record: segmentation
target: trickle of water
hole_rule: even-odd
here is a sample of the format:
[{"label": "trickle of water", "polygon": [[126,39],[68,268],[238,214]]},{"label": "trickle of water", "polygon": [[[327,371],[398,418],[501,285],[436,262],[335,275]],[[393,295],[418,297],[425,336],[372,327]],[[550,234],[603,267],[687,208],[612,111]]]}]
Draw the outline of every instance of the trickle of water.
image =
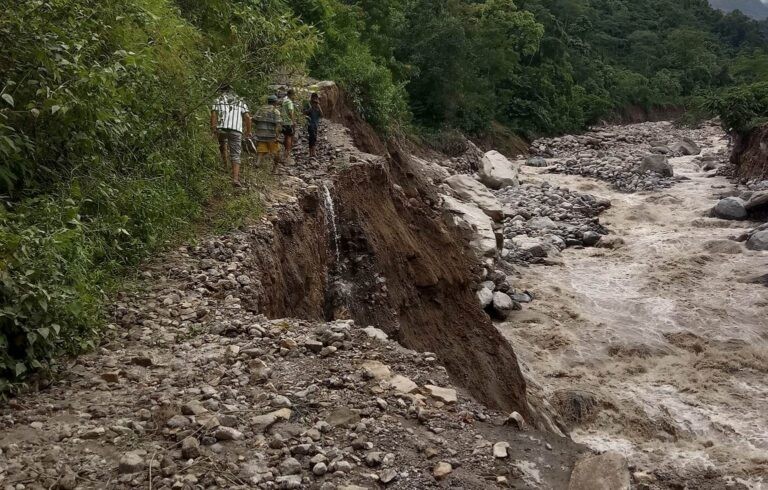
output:
[{"label": "trickle of water", "polygon": [[341,265],[340,254],[340,247],[339,245],[340,239],[338,231],[337,220],[333,200],[328,185],[323,182],[323,187],[326,215],[326,223],[332,234],[332,239],[336,260],[337,267]]}]

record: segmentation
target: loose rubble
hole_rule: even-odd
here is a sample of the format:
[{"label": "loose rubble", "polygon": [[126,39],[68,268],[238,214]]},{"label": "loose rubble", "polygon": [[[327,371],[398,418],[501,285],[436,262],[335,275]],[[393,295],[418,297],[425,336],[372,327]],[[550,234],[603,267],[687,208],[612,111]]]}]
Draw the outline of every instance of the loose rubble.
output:
[{"label": "loose rubble", "polygon": [[[700,145],[720,130],[711,124],[697,129],[681,129],[667,122],[653,123],[637,124],[630,127],[616,126],[598,128],[579,136],[572,135],[535,141],[531,149],[540,157],[528,161],[528,165],[541,166],[547,161],[551,172],[586,176],[609,182],[618,190],[629,192],[657,190],[670,187],[676,182],[672,169],[667,162],[667,158],[701,154]],[[715,161],[725,163],[727,156],[723,153],[716,155],[707,155],[701,158],[702,165],[714,165]],[[543,156],[550,160],[542,160]]]},{"label": "loose rubble", "polygon": [[517,188],[509,187],[497,193],[500,201],[504,203],[504,246],[501,257],[514,262],[539,262],[548,255],[557,254],[567,247],[594,246],[601,236],[608,234],[608,230],[599,223],[599,215],[611,206],[609,201],[597,199],[593,196],[556,187],[544,182],[540,184],[525,184]]}]

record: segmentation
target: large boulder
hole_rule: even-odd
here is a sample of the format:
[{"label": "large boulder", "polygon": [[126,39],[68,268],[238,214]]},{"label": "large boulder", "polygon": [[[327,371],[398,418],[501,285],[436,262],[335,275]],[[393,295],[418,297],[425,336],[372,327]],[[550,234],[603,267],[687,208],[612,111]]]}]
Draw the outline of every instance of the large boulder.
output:
[{"label": "large boulder", "polygon": [[727,198],[720,200],[715,206],[712,211],[713,216],[723,219],[732,220],[742,220],[747,218],[747,211],[745,207],[745,202],[741,199],[737,197],[727,197]]},{"label": "large boulder", "polygon": [[519,181],[518,176],[519,172],[519,168],[498,151],[488,151],[481,160],[479,171],[480,181],[488,187],[497,190],[506,187],[514,187],[519,186]]},{"label": "large boulder", "polygon": [[490,307],[492,316],[500,320],[506,320],[513,311],[521,309],[520,305],[514,302],[510,296],[505,293],[496,291],[493,295],[492,303]]},{"label": "large boulder", "polygon": [[488,215],[475,205],[462,202],[450,196],[442,196],[444,207],[452,216],[453,223],[459,227],[468,231],[471,237],[470,246],[479,258],[488,257],[494,257],[497,252],[497,244],[492,221]]},{"label": "large boulder", "polygon": [[520,250],[528,253],[532,256],[542,258],[548,255],[546,247],[541,238],[536,238],[525,235],[519,235],[512,238],[513,244]]},{"label": "large boulder", "polygon": [[682,140],[674,143],[669,146],[671,150],[676,153],[680,153],[684,155],[699,155],[701,152],[701,150],[695,142],[689,138],[682,138]]},{"label": "large boulder", "polygon": [[435,183],[438,184],[444,182],[451,175],[449,171],[435,162],[429,161],[415,156],[411,156],[411,162],[420,174],[424,175]]},{"label": "large boulder", "polygon": [[612,452],[588,456],[578,461],[573,469],[567,490],[630,490],[631,486],[628,465],[625,457],[618,453]]},{"label": "large boulder", "polygon": [[750,237],[746,244],[747,248],[751,250],[762,251],[768,251],[768,230],[763,230],[755,233]]},{"label": "large boulder", "polygon": [[473,204],[483,210],[483,212],[496,221],[501,222],[504,217],[503,208],[501,202],[482,183],[467,175],[454,175],[445,181],[462,201]]},{"label": "large boulder", "polygon": [[758,219],[763,219],[768,218],[768,191],[761,191],[753,194],[745,204],[745,208],[750,217]]},{"label": "large boulder", "polygon": [[645,173],[649,171],[666,177],[672,177],[674,173],[672,166],[668,163],[667,159],[664,155],[658,154],[649,154],[644,157],[638,167],[639,172]]}]

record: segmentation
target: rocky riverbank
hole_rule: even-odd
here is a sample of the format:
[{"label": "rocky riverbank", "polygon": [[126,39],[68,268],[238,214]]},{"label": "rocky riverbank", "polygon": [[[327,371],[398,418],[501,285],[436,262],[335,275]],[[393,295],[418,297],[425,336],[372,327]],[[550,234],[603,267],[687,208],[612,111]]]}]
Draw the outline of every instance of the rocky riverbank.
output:
[{"label": "rocky riverbank", "polygon": [[[701,146],[721,132],[720,128],[710,124],[696,129],[681,129],[668,122],[659,122],[599,128],[582,135],[540,140],[534,142],[532,148],[540,156],[528,162],[535,166],[550,166],[550,172],[589,177],[609,182],[615,189],[625,192],[657,190],[672,187],[679,179],[668,162],[668,158],[702,154]],[[726,163],[727,157],[725,148],[713,153],[709,151],[701,160],[714,168]]]}]

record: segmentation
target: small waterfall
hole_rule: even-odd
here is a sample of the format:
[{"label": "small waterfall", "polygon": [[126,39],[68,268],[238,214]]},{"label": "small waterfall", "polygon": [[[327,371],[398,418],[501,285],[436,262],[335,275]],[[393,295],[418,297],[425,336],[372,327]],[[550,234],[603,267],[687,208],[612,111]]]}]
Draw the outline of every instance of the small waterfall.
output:
[{"label": "small waterfall", "polygon": [[340,248],[340,239],[338,231],[336,214],[332,197],[328,185],[323,183],[324,198],[326,213],[326,223],[333,236],[332,238],[333,246],[336,258],[336,266],[337,268],[341,267]]}]

